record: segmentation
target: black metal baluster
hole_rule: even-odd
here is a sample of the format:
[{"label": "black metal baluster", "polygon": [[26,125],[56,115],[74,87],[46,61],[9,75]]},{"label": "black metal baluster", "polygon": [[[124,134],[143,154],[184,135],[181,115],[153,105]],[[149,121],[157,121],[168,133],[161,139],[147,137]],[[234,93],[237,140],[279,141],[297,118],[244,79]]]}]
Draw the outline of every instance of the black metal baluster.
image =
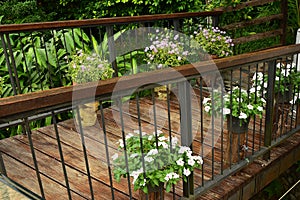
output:
[{"label": "black metal baluster", "polygon": [[45,198],[45,196],[42,182],[39,170],[37,161],[35,152],[32,139],[31,135],[32,133],[31,134],[31,129],[29,123],[27,119],[25,119],[25,127],[27,134],[29,143],[32,156],[34,164],[34,166],[38,182],[41,195],[44,200]]},{"label": "black metal baluster", "polygon": [[56,136],[57,143],[60,156],[63,172],[66,185],[68,196],[70,200],[72,199],[71,194],[71,192],[69,184],[67,172],[65,163],[64,159],[63,152],[60,139],[59,133],[57,125],[57,118],[53,110],[52,113],[51,111],[52,115],[52,116],[54,127],[55,132]]},{"label": "black metal baluster", "polygon": [[112,177],[111,167],[109,151],[108,147],[107,134],[105,123],[105,119],[103,109],[103,102],[100,102],[100,107],[101,119],[101,123],[104,136],[104,140],[105,146],[106,155],[108,170],[110,185],[112,197],[112,199],[115,199],[114,192],[113,182]]},{"label": "black metal baluster", "polygon": [[79,110],[79,106],[76,106],[75,110],[77,115],[77,120],[79,127],[80,136],[82,144],[83,154],[84,154],[85,166],[87,171],[89,186],[90,191],[91,195],[91,198],[94,199],[94,195],[93,190],[91,176],[89,166],[88,157],[87,155],[85,141],[83,129],[81,121],[80,111]]}]

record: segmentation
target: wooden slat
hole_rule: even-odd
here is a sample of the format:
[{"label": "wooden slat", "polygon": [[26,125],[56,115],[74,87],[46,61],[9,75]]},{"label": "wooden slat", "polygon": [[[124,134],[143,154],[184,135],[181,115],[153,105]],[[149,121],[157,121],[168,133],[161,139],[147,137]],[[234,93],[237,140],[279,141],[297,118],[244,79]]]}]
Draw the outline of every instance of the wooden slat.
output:
[{"label": "wooden slat", "polygon": [[234,23],[227,25],[223,26],[222,29],[228,30],[232,30],[240,28],[244,28],[248,26],[256,25],[261,24],[267,22],[269,22],[273,20],[279,20],[283,19],[283,14],[275,14],[277,15],[273,15],[259,18],[247,21],[245,21]]},{"label": "wooden slat", "polygon": [[259,6],[274,2],[277,2],[278,0],[250,0],[252,1],[243,2],[239,4],[237,4],[234,8],[233,6],[229,6],[225,8],[222,9],[223,11],[228,12],[237,11],[243,9],[247,7],[252,7]]},{"label": "wooden slat", "polygon": [[278,30],[274,30],[266,32],[259,33],[252,35],[241,37],[233,39],[233,43],[236,44],[244,43],[249,42],[256,40],[264,39],[266,38],[278,36],[282,35],[283,31],[280,29],[276,29]]}]

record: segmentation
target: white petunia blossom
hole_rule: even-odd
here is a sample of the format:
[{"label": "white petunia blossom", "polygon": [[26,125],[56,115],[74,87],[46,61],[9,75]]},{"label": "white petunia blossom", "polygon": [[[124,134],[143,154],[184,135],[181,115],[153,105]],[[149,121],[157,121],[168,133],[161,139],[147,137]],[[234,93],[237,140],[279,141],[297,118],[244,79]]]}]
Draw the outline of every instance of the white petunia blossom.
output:
[{"label": "white petunia blossom", "polygon": [[238,118],[241,119],[246,119],[247,118],[247,114],[246,114],[242,112],[241,112]]},{"label": "white petunia blossom", "polygon": [[195,164],[195,160],[192,158],[191,157],[188,161],[188,165],[193,166]]},{"label": "white petunia blossom", "polygon": [[113,160],[116,160],[118,158],[118,154],[116,152],[112,157]]},{"label": "white petunia blossom", "polygon": [[204,98],[203,100],[203,104],[205,104],[211,100],[210,98]]},{"label": "white petunia blossom", "polygon": [[249,104],[248,106],[247,104],[247,108],[250,110],[253,110],[254,107],[253,106]]},{"label": "white petunia blossom", "polygon": [[258,111],[262,112],[263,111],[263,107],[259,106],[257,108]]},{"label": "white petunia blossom", "polygon": [[230,114],[231,110],[227,108],[223,108],[223,114],[226,115]]},{"label": "white petunia blossom", "polygon": [[209,112],[210,110],[210,106],[205,106],[204,108],[205,112]]},{"label": "white petunia blossom", "polygon": [[191,173],[192,172],[188,169],[184,168],[183,174],[186,176],[189,176]]},{"label": "white petunia blossom", "polygon": [[184,162],[182,158],[181,158],[176,161],[177,165],[182,166],[184,165]]},{"label": "white petunia blossom", "polygon": [[146,162],[151,162],[155,160],[151,157],[146,156],[144,159]]}]

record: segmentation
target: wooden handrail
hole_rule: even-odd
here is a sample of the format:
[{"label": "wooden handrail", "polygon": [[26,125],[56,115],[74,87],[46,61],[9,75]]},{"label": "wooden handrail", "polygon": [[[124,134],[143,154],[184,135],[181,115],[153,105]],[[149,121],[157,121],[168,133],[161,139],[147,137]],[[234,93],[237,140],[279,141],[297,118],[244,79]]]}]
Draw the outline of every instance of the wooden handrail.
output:
[{"label": "wooden handrail", "polygon": [[[91,99],[95,97],[109,97],[114,92],[120,92],[145,86],[157,83],[167,82],[176,80],[177,81],[183,80],[185,78],[194,76],[212,71],[216,65],[218,69],[223,69],[248,64],[265,60],[275,59],[284,56],[300,52],[300,44],[292,45],[279,47],[230,57],[214,60],[214,62],[208,61],[185,65],[173,68],[169,68],[127,76],[114,78],[96,83],[89,83],[80,85],[56,88],[48,90],[14,96],[0,99],[0,118],[8,117],[13,115],[41,110],[46,110],[51,107],[57,107],[57,108],[65,106],[66,104],[71,105],[72,101],[80,101],[86,99]],[[77,92],[74,97],[73,92]]]},{"label": "wooden handrail", "polygon": [[162,20],[167,20],[185,18],[199,17],[214,16],[222,15],[223,11],[221,10],[217,10],[215,11],[192,12],[188,12],[169,14],[158,14],[152,15],[130,16],[123,17],[105,18],[96,19],[76,20],[72,20],[60,21],[48,22],[30,23],[18,24],[0,25],[0,33],[8,33],[26,31],[46,30],[53,29],[74,28],[79,27],[83,27],[100,26],[98,25],[106,26],[118,24],[126,24],[138,22],[146,22]]}]

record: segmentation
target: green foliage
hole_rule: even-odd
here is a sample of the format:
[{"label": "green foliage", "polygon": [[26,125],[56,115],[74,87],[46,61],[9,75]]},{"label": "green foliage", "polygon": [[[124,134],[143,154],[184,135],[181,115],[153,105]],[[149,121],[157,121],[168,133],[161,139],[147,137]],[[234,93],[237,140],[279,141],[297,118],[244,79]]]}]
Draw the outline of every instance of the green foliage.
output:
[{"label": "green foliage", "polygon": [[[117,153],[112,156],[114,168],[113,170],[115,179],[119,182],[121,178],[129,176],[133,177],[132,183],[134,186],[134,190],[141,189],[146,193],[148,193],[148,186],[158,186],[165,183],[166,185],[166,191],[169,192],[172,185],[177,183],[182,177],[185,182],[187,178],[195,168],[200,168],[203,163],[201,156],[193,156],[190,148],[188,147],[177,145],[178,139],[174,137],[168,138],[161,132],[155,133],[148,135],[144,132],[140,135],[138,130],[133,133],[127,133],[124,144],[122,139],[119,140],[119,150],[123,151],[121,155]],[[125,144],[126,146],[126,152],[125,149]]]},{"label": "green foliage", "polygon": [[232,47],[235,45],[232,43],[232,39],[228,36],[227,36],[225,31],[221,31],[218,27],[206,28],[202,28],[202,26],[200,26],[198,31],[195,32],[194,38],[205,52],[211,55],[216,55],[221,58],[222,57],[224,57],[232,55]]},{"label": "green foliage", "polygon": [[[68,75],[68,70],[65,57],[75,51],[75,47],[85,49],[84,44],[90,40],[80,29],[74,29],[72,30],[68,30],[52,31],[53,34],[43,35],[38,32],[33,33],[30,35],[26,33],[16,34],[10,34],[10,40],[14,54],[16,67],[21,89],[20,93],[25,93],[52,88],[71,84],[71,81]],[[0,76],[4,78],[3,96],[10,96],[14,95],[13,93],[12,82],[11,84],[7,66],[5,64],[5,57],[3,49],[0,47]]]},{"label": "green foliage", "polygon": [[0,75],[0,97],[1,99],[3,85],[3,79]]},{"label": "green foliage", "polygon": [[71,57],[71,61],[69,64],[69,74],[71,75],[73,83],[81,83],[92,82],[100,80],[104,80],[112,77],[114,71],[111,66],[108,62],[109,61],[105,60],[95,53],[85,53],[81,50],[75,54]]},{"label": "green foliage", "polygon": [[47,14],[43,11],[37,7],[37,3],[36,0],[22,0],[24,1],[16,0],[9,0],[5,1],[0,1],[0,16],[3,16],[2,24],[25,23],[32,22],[47,21],[51,20],[53,17],[53,13],[49,13]]},{"label": "green foliage", "polygon": [[[220,20],[220,27],[233,23],[252,20],[258,18],[280,13],[280,2],[275,2],[267,4],[261,6],[251,7],[247,7],[243,9],[236,11],[225,13],[221,15]],[[279,19],[274,21],[270,21],[262,24],[249,26],[244,28],[236,29],[227,32],[233,38],[237,38],[245,36],[253,35],[254,34],[268,31],[273,30],[280,28],[280,23]],[[234,50],[234,54],[240,54],[257,50],[265,48],[279,44],[281,38],[277,37],[272,37],[265,39],[261,40],[257,40],[245,43],[239,44],[235,44]]]}]

